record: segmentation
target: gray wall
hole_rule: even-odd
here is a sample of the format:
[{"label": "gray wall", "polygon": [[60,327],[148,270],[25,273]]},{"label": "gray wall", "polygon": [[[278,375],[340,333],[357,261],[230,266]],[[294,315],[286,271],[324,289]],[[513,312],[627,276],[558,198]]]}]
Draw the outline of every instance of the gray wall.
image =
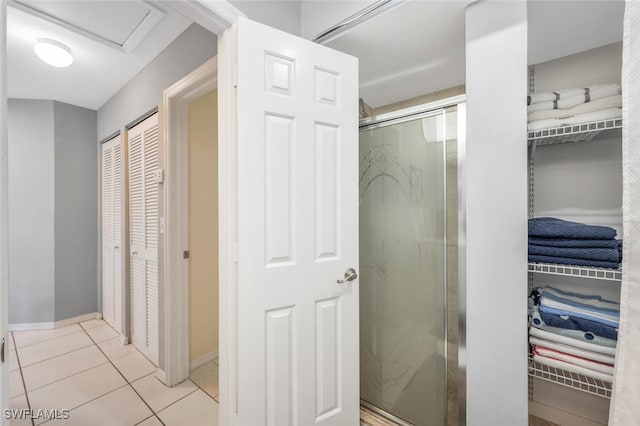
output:
[{"label": "gray wall", "polygon": [[98,140],[102,140],[111,134],[117,131],[146,112],[162,103],[163,91],[217,53],[217,36],[196,24],[192,24],[162,52],[98,110],[97,119],[97,132]]},{"label": "gray wall", "polygon": [[96,111],[54,101],[55,162],[55,321],[98,311],[97,301],[98,193],[97,175],[98,171],[96,132]]},{"label": "gray wall", "polygon": [[96,136],[96,111],[48,100],[24,100],[10,99],[8,103],[9,153],[9,322],[13,324],[24,323],[51,322],[97,311],[97,256],[98,198],[97,177],[98,169]]},{"label": "gray wall", "polygon": [[55,180],[54,155],[54,103],[50,101],[22,100],[9,100],[8,105],[9,233],[9,323],[20,323],[50,322],[54,320],[54,184]]}]

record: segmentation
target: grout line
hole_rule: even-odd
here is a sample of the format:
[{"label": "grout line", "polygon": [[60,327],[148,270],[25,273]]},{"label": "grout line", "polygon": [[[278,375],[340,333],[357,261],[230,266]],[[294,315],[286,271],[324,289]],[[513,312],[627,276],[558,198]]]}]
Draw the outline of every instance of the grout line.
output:
[{"label": "grout line", "polygon": [[[105,396],[124,388],[128,385],[126,384],[123,385],[118,387],[99,395],[75,407],[69,409],[70,412],[99,399]],[[42,423],[40,423],[40,425],[54,421],[52,420],[54,419],[49,419]]]},{"label": "grout line", "polygon": [[187,380],[189,380],[196,385],[198,389],[202,390],[205,394],[206,395],[215,401],[217,402],[219,401],[216,401],[214,396],[210,395],[205,389],[196,382],[190,378]]},{"label": "grout line", "polygon": [[175,401],[168,405],[162,408],[156,415],[161,412],[166,410],[170,407],[176,404],[182,400],[190,396],[195,393],[199,390],[203,390],[198,387],[198,388],[181,397]]},{"label": "grout line", "polygon": [[[20,349],[26,348],[38,344],[47,342],[76,333],[82,330],[77,330],[72,332],[63,334],[58,336],[47,338],[43,340],[31,343],[20,347]],[[36,330],[15,331],[11,333],[25,333],[29,332],[50,331],[61,330],[62,328],[59,329]],[[75,323],[63,328],[70,327],[74,325],[79,325],[79,323]],[[14,342],[14,349],[17,349],[17,346],[15,346],[15,340]]]},{"label": "grout line", "polygon": [[[99,365],[83,371],[85,372],[90,370],[101,366],[110,363],[116,370],[125,380],[125,384],[93,398],[75,407],[68,409],[71,411],[81,407],[111,393],[121,389],[127,386],[127,385],[131,386],[128,381],[109,359],[99,347],[91,337],[81,325],[80,323],[76,323],[80,326],[82,332],[83,330],[93,344],[82,348],[75,349],[77,350],[92,346],[95,346],[107,359],[109,361]],[[26,386],[23,378],[23,386],[25,386],[25,395],[30,408],[30,402],[29,402],[26,390]],[[48,423],[52,420],[50,419],[38,425],[40,425]],[[31,418],[32,422],[32,426],[35,426],[35,420]],[[52,383],[56,383],[64,379],[61,379]],[[68,376],[67,378],[74,376],[74,375]],[[22,376],[22,369],[20,369],[21,373]],[[17,354],[17,347],[16,349],[16,356]],[[143,400],[147,406],[146,401]],[[44,386],[40,388],[37,389],[42,389]],[[58,336],[63,338],[64,336]],[[15,339],[14,341],[14,347],[15,345]],[[71,351],[67,353],[75,352]],[[51,359],[56,357],[52,357]]]},{"label": "grout line", "polygon": [[[87,335],[102,354],[107,358],[109,362],[116,371],[120,374],[127,384],[140,399],[148,408],[158,419],[163,426],[165,426],[163,422],[158,417],[153,409],[147,402],[132,385],[131,383],[117,367],[113,362],[104,352],[98,345],[84,327],[80,326]],[[141,377],[135,380],[138,380],[146,376]]]},{"label": "grout line", "polygon": [[[108,363],[109,362],[103,362],[101,363],[96,365],[77,372],[64,377],[62,377],[54,381],[29,390],[29,392],[33,392],[41,389],[48,386],[59,382],[66,379],[70,378],[88,371],[102,366]],[[26,388],[26,384],[25,382],[25,386]]]},{"label": "grout line", "polygon": [[[13,344],[17,362],[18,364],[18,371],[20,372],[20,376],[21,378],[24,391],[24,395],[27,403],[28,409],[31,410],[31,405],[26,387],[26,385],[24,379],[21,365],[20,360],[17,349],[15,339],[13,332],[10,332],[11,336],[12,341],[13,339]],[[32,426],[35,426],[35,422],[33,418],[31,418],[31,422]]]},{"label": "grout line", "polygon": [[[78,347],[66,352],[47,358],[38,361],[25,366],[25,368],[41,363],[45,361],[51,360],[60,356],[69,354],[69,353],[92,346],[90,343],[89,345]],[[16,352],[17,354],[17,349]]]},{"label": "grout line", "polygon": [[[154,417],[157,418],[157,417],[155,413],[150,416],[135,424],[135,426],[141,425],[143,423]],[[160,422],[163,424],[161,420]]]},{"label": "grout line", "polygon": [[[215,402],[219,404],[219,400],[215,400],[217,395],[219,398],[219,393],[215,396],[211,395],[201,386],[195,381],[191,378],[191,371],[188,380],[189,380],[193,383],[208,396],[214,400]],[[207,362],[214,362],[215,365],[219,367],[217,363],[213,360]],[[218,386],[219,384],[219,369],[218,371]],[[203,366],[201,366],[196,368],[196,369],[202,367]],[[214,358],[217,359],[217,358],[218,357]],[[206,363],[205,364],[202,365],[206,365]]]}]

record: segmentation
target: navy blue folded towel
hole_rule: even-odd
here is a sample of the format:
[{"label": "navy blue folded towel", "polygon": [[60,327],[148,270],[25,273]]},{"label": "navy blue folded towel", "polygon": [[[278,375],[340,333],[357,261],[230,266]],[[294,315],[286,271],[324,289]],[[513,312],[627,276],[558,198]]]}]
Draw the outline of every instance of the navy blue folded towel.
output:
[{"label": "navy blue folded towel", "polygon": [[620,257],[618,248],[572,248],[558,247],[540,246],[529,244],[528,247],[528,251],[530,255],[539,255],[563,258],[573,258],[577,259],[613,262],[617,263],[620,261]]},{"label": "navy blue folded towel", "polygon": [[549,326],[573,330],[579,330],[587,332],[591,332],[596,335],[610,339],[617,340],[618,336],[618,329],[598,322],[573,316],[565,315],[557,315],[548,313],[540,312],[540,315],[545,324]]},{"label": "navy blue folded towel", "polygon": [[528,224],[529,237],[557,238],[574,239],[590,239],[613,240],[616,235],[616,231],[612,228],[604,226],[587,225],[581,223],[566,221],[558,218],[543,217],[529,219]]},{"label": "navy blue folded towel", "polygon": [[579,239],[557,238],[550,238],[532,237],[530,236],[528,240],[530,245],[569,248],[601,248],[616,249],[621,248],[622,240],[617,240],[609,239],[611,240],[595,239]]}]

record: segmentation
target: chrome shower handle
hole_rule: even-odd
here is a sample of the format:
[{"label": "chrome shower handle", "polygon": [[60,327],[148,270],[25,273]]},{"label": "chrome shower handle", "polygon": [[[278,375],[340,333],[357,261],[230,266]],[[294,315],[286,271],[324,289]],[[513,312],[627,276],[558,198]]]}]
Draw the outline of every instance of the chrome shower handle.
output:
[{"label": "chrome shower handle", "polygon": [[338,284],[343,284],[347,282],[351,281],[357,278],[358,276],[354,268],[350,268],[346,270],[344,275],[344,279],[338,280],[337,281]]}]

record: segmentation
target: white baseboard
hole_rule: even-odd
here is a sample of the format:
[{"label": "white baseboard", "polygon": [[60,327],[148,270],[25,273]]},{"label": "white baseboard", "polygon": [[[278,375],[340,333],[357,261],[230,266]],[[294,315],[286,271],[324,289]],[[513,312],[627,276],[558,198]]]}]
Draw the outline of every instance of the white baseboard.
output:
[{"label": "white baseboard", "polygon": [[8,326],[8,331],[20,331],[43,330],[48,330],[60,328],[77,323],[86,321],[96,319],[98,314],[96,312],[82,315],[75,317],[57,321],[53,322],[26,323],[10,324]]},{"label": "white baseboard", "polygon": [[101,312],[97,312],[96,314],[96,318],[98,321],[103,319],[103,314]]},{"label": "white baseboard", "polygon": [[129,337],[124,335],[120,335],[120,339],[121,343],[123,346],[129,344],[130,342],[130,341]]},{"label": "white baseboard", "polygon": [[220,350],[216,349],[199,357],[195,359],[190,362],[190,371],[193,370],[218,357],[219,351]]}]

